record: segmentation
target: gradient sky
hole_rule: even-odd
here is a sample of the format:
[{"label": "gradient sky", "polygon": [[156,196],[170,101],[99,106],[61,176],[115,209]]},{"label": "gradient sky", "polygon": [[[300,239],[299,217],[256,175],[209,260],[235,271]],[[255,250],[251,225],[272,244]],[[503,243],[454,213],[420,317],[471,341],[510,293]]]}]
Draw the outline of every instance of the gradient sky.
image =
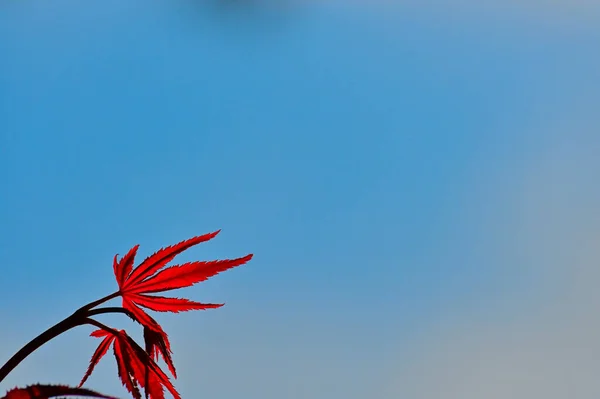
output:
[{"label": "gradient sky", "polygon": [[[176,258],[181,261],[254,255],[252,262],[184,292],[190,299],[227,304],[219,310],[156,316],[170,334],[180,376],[175,385],[185,398],[247,399],[354,399],[597,398],[600,394],[600,311],[600,295],[596,291],[600,203],[599,177],[600,8],[590,2],[572,1],[569,7],[549,1],[459,1],[452,7],[440,0],[419,2],[313,1],[85,1],[5,1],[0,7],[0,245],[1,362],[34,336],[81,305],[115,290],[111,258],[140,243],[140,257],[191,236],[222,228],[220,236]],[[0,386],[0,390],[37,381],[77,384],[97,343],[84,326],[53,341],[21,364]],[[88,382],[90,388],[127,397],[116,376],[114,359],[106,357]],[[109,322],[138,331],[124,319],[105,318]]]}]

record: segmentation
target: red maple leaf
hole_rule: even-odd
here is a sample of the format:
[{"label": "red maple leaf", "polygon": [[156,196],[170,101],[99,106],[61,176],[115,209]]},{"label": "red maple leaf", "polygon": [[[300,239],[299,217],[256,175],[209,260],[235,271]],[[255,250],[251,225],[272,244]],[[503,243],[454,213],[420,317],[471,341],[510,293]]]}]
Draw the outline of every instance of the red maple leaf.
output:
[{"label": "red maple leaf", "polygon": [[113,397],[104,395],[88,389],[77,387],[71,387],[64,385],[49,385],[38,384],[34,385],[31,385],[24,388],[16,388],[9,390],[5,396],[0,399],[48,399],[52,397],[67,395],[65,396],[82,396],[106,399],[117,399]]},{"label": "red maple leaf", "polygon": [[211,233],[194,237],[174,245],[163,248],[151,255],[135,268],[132,268],[139,245],[134,246],[128,253],[119,260],[114,255],[113,270],[120,290],[111,297],[120,295],[122,299],[122,308],[136,321],[144,326],[145,352],[123,331],[117,331],[89,319],[90,323],[103,328],[92,333],[94,337],[105,337],[92,356],[89,367],[79,386],[81,386],[91,374],[95,366],[112,345],[117,362],[119,375],[123,384],[135,399],[141,399],[139,385],[145,389],[146,396],[155,399],[164,399],[164,387],[177,399],[181,398],[167,377],[156,363],[160,354],[175,379],[176,370],[171,357],[172,352],[167,334],[159,324],[147,313],[141,307],[160,312],[173,312],[217,308],[224,304],[209,304],[192,301],[187,299],[158,296],[149,294],[191,286],[228,269],[244,264],[252,258],[252,254],[240,258],[208,261],[198,261],[164,267],[177,255],[191,247],[214,238],[220,231]]},{"label": "red maple leaf", "polygon": [[[175,265],[162,269],[177,255],[191,247],[214,238],[221,230],[191,238],[174,245],[161,249],[148,257],[133,270],[133,264],[139,245],[134,246],[118,263],[116,254],[114,259],[113,267],[119,288],[119,292],[123,299],[123,307],[131,312],[141,320],[145,320],[145,312],[136,305],[159,312],[181,312],[192,310],[215,308],[224,305],[220,304],[201,303],[179,298],[170,298],[146,294],[187,287],[191,286],[228,269],[242,265],[252,259],[252,254],[236,259],[190,262],[180,265]],[[151,327],[154,324],[150,321],[147,326]]]},{"label": "red maple leaf", "polygon": [[80,387],[91,374],[96,365],[112,345],[118,369],[118,374],[123,384],[135,399],[141,399],[140,387],[144,389],[147,398],[156,399],[164,399],[164,387],[168,390],[175,399],[182,399],[167,376],[147,353],[123,330],[99,329],[90,334],[95,337],[103,338],[93,355],[88,368],[80,384]]},{"label": "red maple leaf", "polygon": [[116,254],[113,263],[113,269],[119,288],[123,308],[129,311],[145,328],[144,334],[148,353],[155,355],[161,354],[175,378],[176,372],[170,357],[171,350],[167,335],[159,324],[139,306],[155,311],[164,312],[176,312],[217,308],[224,304],[201,303],[182,298],[166,297],[148,294],[188,287],[205,280],[219,273],[231,268],[242,265],[252,259],[252,254],[239,258],[233,259],[206,261],[195,261],[164,268],[177,255],[191,247],[214,238],[221,230],[215,232],[191,238],[159,250],[148,257],[134,269],[133,264],[139,245],[134,246],[129,252],[118,261]]}]

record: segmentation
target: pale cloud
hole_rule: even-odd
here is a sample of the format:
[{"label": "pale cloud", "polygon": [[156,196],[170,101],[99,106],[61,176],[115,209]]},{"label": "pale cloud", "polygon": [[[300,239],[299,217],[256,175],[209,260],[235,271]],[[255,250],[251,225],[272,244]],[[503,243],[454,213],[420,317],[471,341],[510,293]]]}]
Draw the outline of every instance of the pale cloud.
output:
[{"label": "pale cloud", "polygon": [[547,129],[529,155],[525,168],[514,175],[510,182],[497,188],[504,196],[510,190],[511,217],[504,222],[514,225],[515,237],[505,249],[519,254],[528,266],[536,281],[525,302],[510,315],[462,313],[439,321],[438,327],[412,345],[412,349],[398,356],[398,368],[387,386],[386,397],[414,399],[444,398],[449,399],[531,399],[598,398],[600,393],[600,259],[600,188],[598,181],[600,137],[597,133],[597,117],[585,126],[555,122],[559,125]]}]

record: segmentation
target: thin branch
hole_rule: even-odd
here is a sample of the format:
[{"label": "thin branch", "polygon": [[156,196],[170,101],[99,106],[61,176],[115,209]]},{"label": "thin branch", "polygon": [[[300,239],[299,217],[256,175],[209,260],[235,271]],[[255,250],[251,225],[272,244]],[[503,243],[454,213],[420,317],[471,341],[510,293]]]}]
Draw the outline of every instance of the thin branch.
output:
[{"label": "thin branch", "polygon": [[33,352],[40,347],[57,336],[77,326],[87,323],[86,319],[88,315],[106,313],[113,313],[118,312],[127,314],[129,317],[133,317],[125,311],[119,311],[120,308],[110,308],[91,310],[93,308],[122,294],[118,291],[109,295],[85,305],[77,310],[71,315],[40,334],[25,345],[8,360],[0,369],[0,382],[2,382],[11,371],[21,362]]},{"label": "thin branch", "polygon": [[74,314],[51,327],[36,337],[24,346],[9,359],[0,369],[0,382],[22,361],[34,351],[49,341],[59,335],[77,326],[85,323],[83,318],[80,315]]}]

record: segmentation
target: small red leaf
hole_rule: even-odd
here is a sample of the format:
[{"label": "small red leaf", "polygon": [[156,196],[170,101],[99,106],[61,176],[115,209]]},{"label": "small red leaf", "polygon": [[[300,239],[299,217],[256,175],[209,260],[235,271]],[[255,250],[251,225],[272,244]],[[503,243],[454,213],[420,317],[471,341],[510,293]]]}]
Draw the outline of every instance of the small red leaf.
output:
[{"label": "small red leaf", "polygon": [[[141,399],[140,387],[144,388],[147,397],[154,399],[164,399],[164,388],[168,389],[175,399],[181,399],[180,395],[175,389],[168,377],[155,362],[150,355],[143,350],[135,341],[128,336],[124,330],[116,331],[105,331],[112,338],[113,350],[117,364],[118,374],[122,383],[135,399]],[[169,353],[170,349],[166,335],[163,331],[164,337],[157,333],[150,331],[149,335],[150,345],[155,347],[170,359]],[[96,353],[100,353],[104,348],[97,350]],[[145,339],[149,333],[145,331]]]}]

